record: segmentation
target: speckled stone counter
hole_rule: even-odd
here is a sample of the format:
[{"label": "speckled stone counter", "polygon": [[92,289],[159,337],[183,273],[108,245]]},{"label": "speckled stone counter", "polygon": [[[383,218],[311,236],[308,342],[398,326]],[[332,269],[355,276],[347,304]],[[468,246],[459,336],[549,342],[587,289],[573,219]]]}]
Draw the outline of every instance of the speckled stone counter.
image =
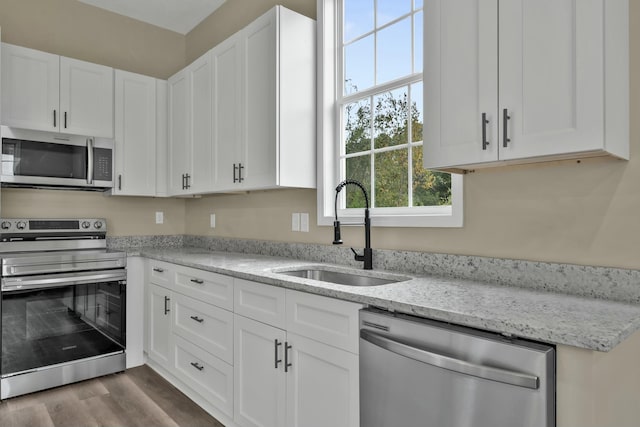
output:
[{"label": "speckled stone counter", "polygon": [[349,270],[360,274],[386,277],[403,281],[380,286],[366,287],[353,287],[282,275],[277,272],[319,264],[304,260],[229,252],[217,252],[202,248],[130,248],[127,254],[142,256],[259,282],[413,314],[429,318],[555,344],[561,344],[607,352],[640,328],[640,305],[492,284],[476,280],[420,275],[404,275],[376,270],[367,272],[333,264],[321,264],[336,271]]}]

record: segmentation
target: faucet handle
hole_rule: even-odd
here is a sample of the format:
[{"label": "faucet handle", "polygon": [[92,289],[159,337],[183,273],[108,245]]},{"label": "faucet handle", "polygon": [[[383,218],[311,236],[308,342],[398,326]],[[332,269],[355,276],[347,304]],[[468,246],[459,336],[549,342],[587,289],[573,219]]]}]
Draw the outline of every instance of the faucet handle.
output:
[{"label": "faucet handle", "polygon": [[353,253],[354,253],[355,259],[357,261],[364,261],[366,256],[358,254],[356,250],[352,248],[350,248]]}]

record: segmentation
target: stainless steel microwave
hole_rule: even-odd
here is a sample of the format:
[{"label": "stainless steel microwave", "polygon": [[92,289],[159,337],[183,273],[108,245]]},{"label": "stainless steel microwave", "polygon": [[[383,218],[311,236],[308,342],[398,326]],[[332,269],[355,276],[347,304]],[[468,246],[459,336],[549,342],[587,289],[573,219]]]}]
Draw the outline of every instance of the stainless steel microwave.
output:
[{"label": "stainless steel microwave", "polygon": [[87,137],[18,129],[1,126],[0,131],[2,139],[1,173],[0,180],[3,187],[49,188],[105,191],[113,187],[113,162],[114,142],[110,139]]}]

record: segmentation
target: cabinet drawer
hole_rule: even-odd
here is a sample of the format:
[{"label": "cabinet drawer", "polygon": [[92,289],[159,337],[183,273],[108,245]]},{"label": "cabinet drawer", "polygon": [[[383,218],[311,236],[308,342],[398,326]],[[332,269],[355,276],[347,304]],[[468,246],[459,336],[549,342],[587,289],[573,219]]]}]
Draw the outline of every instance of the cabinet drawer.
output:
[{"label": "cabinet drawer", "polygon": [[285,328],[285,289],[277,287],[240,279],[235,279],[234,286],[235,290],[234,307],[234,312],[249,318],[283,329]]},{"label": "cabinet drawer", "polygon": [[360,309],[362,305],[321,296],[290,290],[286,290],[286,330],[329,345],[349,351],[355,354],[359,354],[359,326],[358,322]]},{"label": "cabinet drawer", "polygon": [[175,266],[175,289],[195,299],[229,310],[233,310],[233,278],[228,276],[182,266]]},{"label": "cabinet drawer", "polygon": [[170,264],[165,262],[149,259],[147,266],[147,281],[161,286],[170,287],[173,280],[174,270],[175,265]]},{"label": "cabinet drawer", "polygon": [[233,364],[233,316],[231,312],[191,298],[175,293],[174,298],[174,311],[172,319],[173,332],[190,341],[208,352],[230,364]]},{"label": "cabinet drawer", "polygon": [[184,383],[202,396],[209,402],[229,417],[233,417],[233,367],[178,336],[174,335],[175,341],[175,371],[177,375]]}]

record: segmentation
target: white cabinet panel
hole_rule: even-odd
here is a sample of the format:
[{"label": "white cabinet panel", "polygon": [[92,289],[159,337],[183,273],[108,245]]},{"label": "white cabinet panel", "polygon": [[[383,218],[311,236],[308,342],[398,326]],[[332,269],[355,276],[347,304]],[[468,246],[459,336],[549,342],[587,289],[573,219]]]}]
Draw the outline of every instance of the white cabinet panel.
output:
[{"label": "white cabinet panel", "polygon": [[168,369],[172,367],[171,317],[170,313],[171,307],[171,298],[169,290],[153,284],[149,284],[147,289],[148,307],[148,328],[147,347],[148,357],[160,365]]},{"label": "white cabinet panel", "polygon": [[286,327],[287,331],[296,333],[326,344],[347,350],[355,354],[359,354],[359,311],[362,305],[292,290],[286,290]]},{"label": "white cabinet panel", "polygon": [[426,0],[424,18],[425,40],[424,98],[425,104],[424,167],[429,168],[471,168],[496,165],[606,155],[627,159],[629,155],[629,62],[628,1],[593,0],[577,2],[573,0],[509,1],[487,0]]},{"label": "white cabinet panel", "polygon": [[147,76],[116,70],[115,75],[115,186],[111,192],[115,195],[156,196],[156,79]]},{"label": "white cabinet panel", "polygon": [[240,279],[235,279],[234,284],[234,312],[241,315],[284,329],[286,324],[285,295],[285,289]]},{"label": "white cabinet panel", "polygon": [[173,321],[172,328],[173,332],[181,336],[229,364],[233,363],[233,314],[226,310],[218,308],[175,292],[173,296],[174,301],[172,317]]},{"label": "white cabinet panel", "polygon": [[228,416],[233,416],[233,367],[213,356],[189,342],[177,336],[175,340],[175,362],[174,369],[176,373],[187,385]]},{"label": "white cabinet panel", "polygon": [[169,157],[168,162],[169,164],[168,191],[170,195],[178,195],[187,193],[186,182],[186,175],[190,168],[190,157],[191,153],[190,148],[189,121],[190,115],[189,86],[188,73],[186,69],[174,75],[168,80],[169,114],[169,128],[168,132],[169,140]]},{"label": "white cabinet panel", "polygon": [[282,366],[284,358],[284,342],[287,334],[282,330],[235,314],[234,319],[234,364],[235,372],[234,421],[241,427],[281,427],[285,425],[285,404],[286,380]]},{"label": "white cabinet panel", "polygon": [[291,366],[287,375],[287,426],[292,427],[302,426],[307,427],[359,427],[359,367],[357,355],[288,332],[287,340],[291,347],[289,355]]},{"label": "white cabinet panel", "polygon": [[176,266],[172,264],[160,261],[149,259],[147,267],[147,280],[155,284],[167,287],[172,285],[174,278],[174,270]]},{"label": "white cabinet panel", "polygon": [[99,137],[112,138],[114,133],[113,124],[114,86],[113,68],[69,58],[60,57],[60,107],[62,114],[61,132]]},{"label": "white cabinet panel", "polygon": [[189,94],[190,130],[189,134],[190,140],[190,167],[188,171],[189,177],[187,183],[189,193],[196,193],[210,191],[212,186],[212,140],[211,136],[212,130],[211,124],[212,118],[211,55],[207,53],[198,59],[188,67]]},{"label": "white cabinet panel", "polygon": [[204,302],[229,310],[233,310],[233,298],[234,294],[232,277],[182,266],[174,266],[176,272],[175,281],[176,290]]},{"label": "white cabinet panel", "polygon": [[213,105],[212,116],[213,138],[213,189],[225,189],[236,185],[238,178],[238,166],[243,160],[243,154],[246,150],[246,144],[242,132],[242,116],[243,112],[242,89],[242,50],[241,39],[238,35],[234,35],[217,46],[212,51],[212,65]]},{"label": "white cabinet panel", "polygon": [[35,50],[3,43],[2,48],[1,80],[2,92],[2,124],[7,126],[46,131],[58,131],[61,117],[59,99],[60,95],[59,88],[60,73],[59,56]]}]

